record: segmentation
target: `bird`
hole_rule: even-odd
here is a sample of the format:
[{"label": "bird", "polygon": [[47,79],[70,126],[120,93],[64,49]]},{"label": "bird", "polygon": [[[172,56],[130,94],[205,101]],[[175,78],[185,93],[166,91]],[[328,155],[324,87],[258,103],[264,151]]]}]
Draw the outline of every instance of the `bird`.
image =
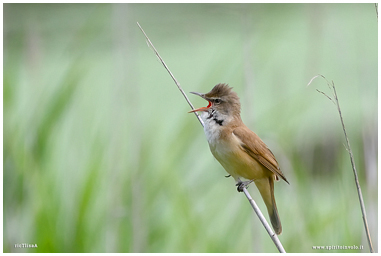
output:
[{"label": "bird", "polygon": [[[249,129],[243,122],[241,118],[241,106],[239,97],[228,84],[220,83],[213,87],[211,91],[207,93],[190,92],[208,101],[208,106],[195,109],[188,113],[201,112],[200,115],[204,123],[204,130],[209,146],[210,150],[213,155],[229,174],[226,178],[232,176],[236,182],[237,190],[240,192],[252,182],[254,182],[260,193],[266,206],[273,229],[277,235],[282,234],[282,227],[275,200],[274,193],[274,180],[278,181],[281,178],[289,184],[286,178],[280,169],[279,165],[274,155],[264,142],[260,139],[258,135]],[[248,180],[243,182],[241,178]]]}]

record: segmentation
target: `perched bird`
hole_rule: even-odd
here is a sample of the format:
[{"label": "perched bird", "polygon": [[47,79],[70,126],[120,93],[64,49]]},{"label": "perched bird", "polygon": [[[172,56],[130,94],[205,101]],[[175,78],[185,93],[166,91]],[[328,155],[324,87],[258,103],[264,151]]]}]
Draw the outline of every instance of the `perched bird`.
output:
[{"label": "perched bird", "polygon": [[[205,94],[194,92],[190,92],[201,97],[209,102],[208,106],[189,111],[194,112],[199,111],[204,122],[204,131],[208,141],[210,149],[213,155],[230,175],[237,181],[238,191],[242,191],[243,187],[254,181],[266,205],[272,225],[276,234],[281,234],[282,228],[276,205],[274,194],[274,180],[279,180],[279,176],[288,183],[277,162],[274,155],[262,140],[244,124],[240,116],[241,106],[239,98],[232,88],[225,84],[219,83],[211,91]],[[249,180],[243,183],[240,178]]]}]

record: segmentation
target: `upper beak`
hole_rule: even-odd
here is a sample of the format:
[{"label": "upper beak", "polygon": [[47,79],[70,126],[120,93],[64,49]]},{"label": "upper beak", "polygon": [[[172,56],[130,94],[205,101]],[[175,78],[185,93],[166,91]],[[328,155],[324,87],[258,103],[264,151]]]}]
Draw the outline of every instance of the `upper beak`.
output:
[{"label": "upper beak", "polygon": [[211,106],[211,102],[207,99],[205,98],[205,94],[200,93],[196,92],[189,92],[191,93],[199,96],[206,100],[208,100],[209,103],[207,107],[203,107],[189,111],[188,113],[190,113],[200,111],[208,111],[208,110]]}]

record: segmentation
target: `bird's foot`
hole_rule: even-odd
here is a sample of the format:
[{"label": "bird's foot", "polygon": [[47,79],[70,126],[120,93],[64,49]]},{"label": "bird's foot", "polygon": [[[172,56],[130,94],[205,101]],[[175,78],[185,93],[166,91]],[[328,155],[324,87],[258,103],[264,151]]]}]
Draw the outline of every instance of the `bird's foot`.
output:
[{"label": "bird's foot", "polygon": [[228,178],[232,176],[231,175],[227,175],[224,177]]},{"label": "bird's foot", "polygon": [[250,183],[254,181],[255,180],[251,180],[247,181],[243,181],[245,182],[239,181],[238,181],[237,185],[236,183],[237,189],[238,192],[243,192],[243,188],[247,188]]}]

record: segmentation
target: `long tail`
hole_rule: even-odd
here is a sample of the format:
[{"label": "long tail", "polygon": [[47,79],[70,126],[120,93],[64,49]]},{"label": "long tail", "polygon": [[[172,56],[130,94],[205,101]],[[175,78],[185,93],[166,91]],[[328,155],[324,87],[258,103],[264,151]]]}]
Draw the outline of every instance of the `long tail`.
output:
[{"label": "long tail", "polygon": [[273,177],[267,177],[269,178],[260,179],[255,181],[255,183],[264,201],[267,208],[271,223],[273,227],[276,234],[280,235],[282,231],[282,227],[281,223],[277,209],[274,194],[274,182]]}]

